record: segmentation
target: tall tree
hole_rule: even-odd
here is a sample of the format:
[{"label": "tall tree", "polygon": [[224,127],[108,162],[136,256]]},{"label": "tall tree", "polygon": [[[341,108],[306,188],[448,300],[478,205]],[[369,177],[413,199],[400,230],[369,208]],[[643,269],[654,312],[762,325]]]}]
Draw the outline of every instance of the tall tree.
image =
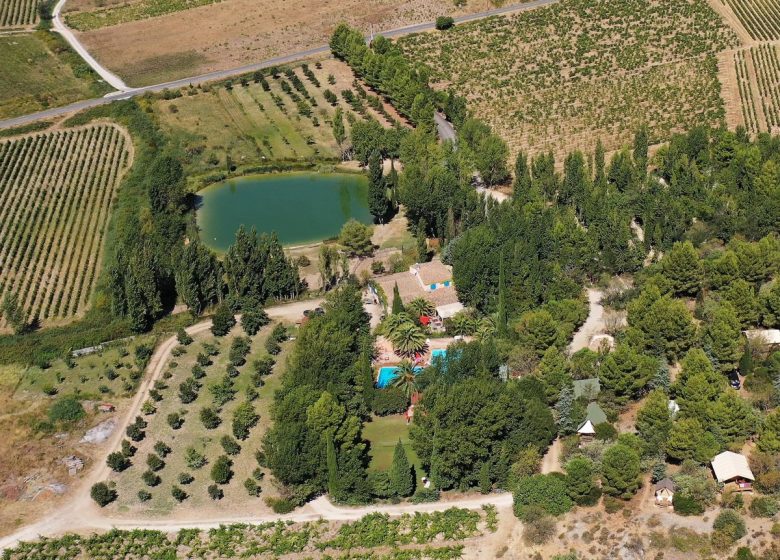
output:
[{"label": "tall tree", "polygon": [[506,283],[505,260],[502,252],[499,271],[498,313],[497,320],[497,331],[499,336],[503,338],[508,335],[508,322],[507,309],[506,292],[507,288]]},{"label": "tall tree", "polygon": [[382,168],[382,160],[379,150],[374,150],[369,159],[369,210],[377,223],[383,223],[389,213],[389,208],[390,202],[387,196],[386,188]]},{"label": "tall tree", "polygon": [[333,136],[337,143],[342,159],[344,158],[344,143],[346,139],[346,132],[343,117],[343,111],[340,107],[336,109],[333,120],[332,128]]},{"label": "tall tree", "polygon": [[411,495],[414,490],[414,473],[412,465],[409,462],[404,448],[399,438],[399,440],[395,447],[392,462],[389,473],[390,483],[393,494],[399,497],[405,497]]},{"label": "tall tree", "polygon": [[397,283],[395,283],[393,289],[393,295],[391,311],[394,316],[400,313],[404,312],[404,306],[402,301]]},{"label": "tall tree", "polygon": [[513,188],[513,199],[523,202],[527,202],[531,197],[531,181],[530,168],[528,164],[528,155],[521,150],[516,157],[515,166],[515,176]]},{"label": "tall tree", "polygon": [[700,289],[703,279],[703,266],[696,250],[690,241],[681,243],[675,243],[670,252],[665,255],[661,263],[662,273],[670,280],[672,289],[675,295],[686,296],[695,296]]},{"label": "tall tree", "polygon": [[636,429],[640,437],[646,442],[649,449],[664,451],[669,434],[672,427],[672,418],[669,406],[669,401],[668,397],[664,391],[658,389],[651,392],[638,412],[636,422]]},{"label": "tall tree", "polygon": [[640,486],[640,458],[637,452],[629,446],[621,444],[616,444],[606,450],[602,460],[602,481],[604,492],[608,494],[626,499],[630,498]]}]

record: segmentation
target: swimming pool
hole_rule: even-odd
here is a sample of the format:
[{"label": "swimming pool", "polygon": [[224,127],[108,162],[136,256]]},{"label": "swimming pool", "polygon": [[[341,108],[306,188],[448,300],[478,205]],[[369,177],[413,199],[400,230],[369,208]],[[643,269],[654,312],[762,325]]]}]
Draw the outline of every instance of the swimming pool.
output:
[{"label": "swimming pool", "polygon": [[[385,388],[389,387],[397,376],[398,366],[385,366],[380,368],[376,384],[376,388]],[[419,374],[423,368],[418,366],[414,368],[415,374]]]},{"label": "swimming pool", "polygon": [[445,349],[436,349],[432,350],[432,361],[437,359],[437,358],[442,360],[446,359],[447,354],[447,350]]}]

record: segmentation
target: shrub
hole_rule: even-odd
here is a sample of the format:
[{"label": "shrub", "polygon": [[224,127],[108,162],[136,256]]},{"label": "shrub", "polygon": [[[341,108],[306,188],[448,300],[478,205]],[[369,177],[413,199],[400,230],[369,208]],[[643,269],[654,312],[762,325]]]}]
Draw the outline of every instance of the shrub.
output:
[{"label": "shrub", "polygon": [[220,500],[223,498],[224,494],[223,490],[215,484],[213,484],[208,487],[207,491],[212,500]]},{"label": "shrub", "polygon": [[245,305],[242,311],[241,326],[247,335],[253,336],[264,326],[268,324],[270,320],[267,314],[259,304],[248,305],[250,306]]},{"label": "shrub", "polygon": [[126,434],[132,441],[137,442],[143,440],[145,436],[145,432],[144,429],[147,425],[145,421],[140,417],[136,417],[136,419],[133,423],[129,424],[126,430]]},{"label": "shrub", "polygon": [[128,458],[121,452],[114,452],[109,454],[106,461],[107,465],[115,472],[121,472],[127,469],[131,464]]},{"label": "shrub", "polygon": [[129,458],[135,455],[137,448],[130,443],[130,441],[123,439],[121,445],[121,451],[124,456]]},{"label": "shrub", "polygon": [[174,485],[171,490],[171,494],[177,502],[181,502],[185,500],[188,496],[186,492],[179,487]]},{"label": "shrub", "polygon": [[200,419],[206,429],[213,429],[217,428],[221,424],[221,420],[219,416],[213,409],[209,407],[204,407],[200,412]]},{"label": "shrub", "polygon": [[599,423],[595,427],[595,438],[602,441],[614,441],[618,436],[618,431],[613,425],[606,422]]},{"label": "shrub", "polygon": [[193,342],[193,338],[186,332],[184,328],[179,328],[177,332],[177,339],[180,344],[184,346],[187,346]]},{"label": "shrub", "polygon": [[225,455],[220,455],[213,465],[210,473],[212,480],[218,484],[227,484],[233,476],[233,472],[231,468],[233,462]]},{"label": "shrub", "polygon": [[191,374],[192,372],[192,377],[197,380],[202,378],[206,376],[206,372],[200,364],[197,364],[192,367]]},{"label": "shrub", "polygon": [[164,468],[165,467],[165,463],[160,457],[153,453],[150,453],[147,458],[146,463],[148,467],[149,467],[151,471],[156,472]]},{"label": "shrub", "polygon": [[244,402],[237,407],[233,413],[232,428],[233,435],[238,439],[245,440],[249,435],[250,430],[256,425],[260,417],[256,412],[253,406],[248,402]]},{"label": "shrub", "polygon": [[407,396],[401,388],[392,387],[374,390],[373,397],[371,403],[372,409],[375,414],[379,416],[402,413],[407,409],[409,401]]},{"label": "shrub", "polygon": [[747,534],[746,526],[744,521],[738,513],[730,509],[726,509],[721,511],[714,521],[713,526],[714,531],[712,537],[713,541],[713,545],[720,549],[726,548],[740,539]]},{"label": "shrub", "polygon": [[171,452],[171,448],[168,445],[161,441],[157,441],[154,445],[153,449],[160,457],[164,458]]},{"label": "shrub", "polygon": [[212,319],[212,323],[211,332],[216,336],[221,337],[227,335],[236,323],[233,313],[225,302],[218,306]]},{"label": "shrub", "polygon": [[438,30],[446,30],[452,28],[454,25],[454,18],[447,16],[438,16],[435,21],[435,28]]},{"label": "shrub", "polygon": [[195,449],[191,447],[186,450],[185,455],[185,462],[189,468],[196,469],[202,468],[207,462],[206,457]]},{"label": "shrub", "polygon": [[173,430],[177,430],[181,428],[184,422],[184,418],[181,414],[177,412],[169,413],[166,420],[168,424]]},{"label": "shrub", "polygon": [[540,505],[548,514],[556,516],[568,512],[574,504],[568,494],[565,479],[559,476],[538,474],[519,480],[514,492],[514,511],[516,516],[521,519],[525,519],[526,509],[530,506]]},{"label": "shrub", "polygon": [[186,485],[191,483],[194,479],[194,478],[191,473],[183,472],[179,474],[177,478],[180,484]]},{"label": "shrub", "polygon": [[281,351],[281,347],[278,341],[271,337],[270,337],[265,340],[264,346],[269,355],[277,355]]},{"label": "shrub", "polygon": [[780,511],[780,507],[777,500],[771,497],[755,497],[752,501],[749,507],[749,510],[752,516],[757,517],[771,518]]},{"label": "shrub", "polygon": [[180,400],[182,404],[189,404],[197,399],[199,388],[198,382],[193,378],[189,378],[180,384],[178,394]]},{"label": "shrub", "polygon": [[142,414],[147,415],[151,415],[156,413],[157,409],[155,405],[153,400],[149,399],[143,403],[141,410]]},{"label": "shrub", "polygon": [[295,509],[296,505],[290,500],[283,498],[279,498],[267,497],[265,500],[266,504],[270,507],[274,513],[281,514],[286,514],[291,512]]},{"label": "shrub", "polygon": [[224,435],[221,439],[221,444],[225,452],[229,455],[237,455],[241,452],[241,447],[237,441],[228,435]]},{"label": "shrub", "polygon": [[152,487],[156,486],[160,484],[161,480],[159,476],[153,472],[148,470],[143,473],[142,478],[143,482],[149,486]]},{"label": "shrub", "polygon": [[50,421],[55,422],[73,422],[81,419],[86,416],[84,409],[79,400],[73,395],[68,395],[58,399],[53,403],[49,409],[48,414]]},{"label": "shrub", "polygon": [[244,486],[250,496],[256,497],[260,495],[261,491],[260,487],[257,483],[253,478],[247,478],[244,482]]},{"label": "shrub", "polygon": [[199,353],[196,358],[197,363],[199,366],[206,367],[211,365],[212,364],[212,360],[210,358],[208,354],[200,353]]},{"label": "shrub", "polygon": [[139,490],[137,494],[139,501],[144,502],[145,502],[151,499],[152,495],[151,493],[145,490]]},{"label": "shrub", "polygon": [[420,488],[413,494],[411,498],[411,502],[415,504],[426,503],[430,503],[439,501],[440,497],[440,493],[438,490],[431,488]]},{"label": "shrub", "polygon": [[104,507],[115,500],[117,497],[116,491],[103,482],[95,483],[91,488],[90,493],[91,498],[101,507]]},{"label": "shrub", "polygon": [[689,496],[687,496],[680,492],[675,492],[672,502],[674,511],[680,515],[684,516],[701,515],[705,510],[704,506],[700,502]]}]

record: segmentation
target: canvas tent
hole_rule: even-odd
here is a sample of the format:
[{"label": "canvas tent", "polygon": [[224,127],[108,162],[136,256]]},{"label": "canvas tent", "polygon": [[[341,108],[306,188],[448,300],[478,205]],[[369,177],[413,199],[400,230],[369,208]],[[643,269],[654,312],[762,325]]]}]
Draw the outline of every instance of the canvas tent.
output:
[{"label": "canvas tent", "polygon": [[752,490],[752,482],[755,478],[750,468],[746,456],[729,451],[726,451],[716,456],[712,459],[711,465],[717,481],[726,485],[732,485],[736,490],[743,491]]}]

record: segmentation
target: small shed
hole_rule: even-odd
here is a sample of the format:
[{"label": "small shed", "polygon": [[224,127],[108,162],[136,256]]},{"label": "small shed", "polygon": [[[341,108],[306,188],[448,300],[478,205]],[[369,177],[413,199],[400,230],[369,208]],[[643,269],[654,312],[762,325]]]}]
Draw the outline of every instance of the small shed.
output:
[{"label": "small shed", "polygon": [[668,507],[673,505],[673,500],[675,489],[675,484],[670,478],[665,478],[654,484],[655,504],[664,507]]},{"label": "small shed", "polygon": [[755,478],[749,466],[747,458],[743,455],[729,451],[726,451],[714,457],[711,462],[712,468],[715,476],[718,482],[724,484],[726,488],[736,491],[752,491],[752,484]]}]

